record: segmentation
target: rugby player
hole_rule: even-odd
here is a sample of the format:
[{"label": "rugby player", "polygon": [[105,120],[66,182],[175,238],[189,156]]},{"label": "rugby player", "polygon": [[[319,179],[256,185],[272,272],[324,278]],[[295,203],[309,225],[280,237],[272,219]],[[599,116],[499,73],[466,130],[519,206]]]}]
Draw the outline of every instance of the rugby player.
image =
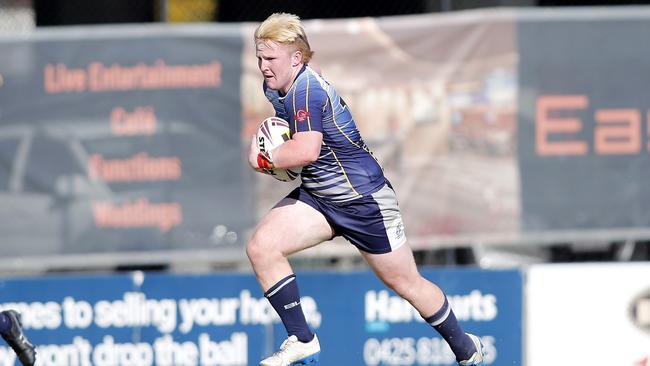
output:
[{"label": "rugby player", "polygon": [[319,244],[340,235],[356,247],[377,276],[389,287],[413,305],[424,319],[446,340],[461,365],[483,365],[483,351],[479,338],[462,331],[442,289],[420,275],[407,240],[395,192],[360,135],[349,108],[333,87],[308,65],[313,54],[300,19],[293,14],[275,13],[260,24],[254,34],[258,67],[264,79],[263,91],[275,110],[276,116],[290,122],[291,139],[268,152],[259,152],[254,136],[250,146],[249,163],[253,169],[262,173],[274,168],[302,168],[300,185],[272,208],[260,221],[247,244],[246,251],[258,281],[267,298],[280,317],[288,334],[279,351],[261,361],[260,366],[284,366],[317,362],[320,351],[319,339],[309,328],[301,307],[297,279],[287,259],[290,254]]}]

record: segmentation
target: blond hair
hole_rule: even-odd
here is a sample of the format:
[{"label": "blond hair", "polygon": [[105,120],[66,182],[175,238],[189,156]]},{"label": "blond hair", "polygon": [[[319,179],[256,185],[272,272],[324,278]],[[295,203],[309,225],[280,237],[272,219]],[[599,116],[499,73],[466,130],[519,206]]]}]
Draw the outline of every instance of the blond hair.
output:
[{"label": "blond hair", "polygon": [[302,53],[302,60],[305,64],[309,62],[314,53],[311,49],[304,29],[299,17],[297,15],[285,13],[274,13],[261,23],[255,31],[254,36],[255,43],[270,41],[284,45],[294,45],[296,49]]}]

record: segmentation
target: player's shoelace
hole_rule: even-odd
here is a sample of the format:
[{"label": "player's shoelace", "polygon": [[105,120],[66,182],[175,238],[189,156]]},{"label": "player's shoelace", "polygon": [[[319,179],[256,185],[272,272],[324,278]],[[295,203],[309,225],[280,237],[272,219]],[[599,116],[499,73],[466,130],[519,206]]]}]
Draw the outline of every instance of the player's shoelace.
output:
[{"label": "player's shoelace", "polygon": [[273,355],[280,356],[288,352],[288,350],[292,344],[293,344],[299,341],[298,340],[295,336],[291,336],[283,342],[280,347],[280,350]]}]

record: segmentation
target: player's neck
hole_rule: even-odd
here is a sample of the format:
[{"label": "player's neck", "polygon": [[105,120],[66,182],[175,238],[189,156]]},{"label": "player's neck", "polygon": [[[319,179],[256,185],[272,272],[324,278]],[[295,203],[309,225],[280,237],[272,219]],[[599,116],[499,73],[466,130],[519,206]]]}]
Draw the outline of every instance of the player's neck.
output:
[{"label": "player's neck", "polygon": [[304,67],[304,63],[300,63],[293,69],[291,78],[291,82],[286,89],[287,90],[280,90],[278,91],[280,96],[286,96],[286,95],[293,86],[297,78],[300,74]]}]

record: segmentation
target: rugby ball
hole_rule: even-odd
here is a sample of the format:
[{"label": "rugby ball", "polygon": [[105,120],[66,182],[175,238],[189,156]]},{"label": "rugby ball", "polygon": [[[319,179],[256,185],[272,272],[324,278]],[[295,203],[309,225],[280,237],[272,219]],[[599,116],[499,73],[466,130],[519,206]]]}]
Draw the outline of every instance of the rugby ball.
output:
[{"label": "rugby ball", "polygon": [[[290,139],[290,131],[288,122],[278,117],[270,117],[262,121],[258,129],[256,137],[258,148],[261,152],[270,151]],[[271,175],[278,180],[287,182],[295,180],[300,174],[302,168],[282,169],[277,168],[268,170]]]}]

